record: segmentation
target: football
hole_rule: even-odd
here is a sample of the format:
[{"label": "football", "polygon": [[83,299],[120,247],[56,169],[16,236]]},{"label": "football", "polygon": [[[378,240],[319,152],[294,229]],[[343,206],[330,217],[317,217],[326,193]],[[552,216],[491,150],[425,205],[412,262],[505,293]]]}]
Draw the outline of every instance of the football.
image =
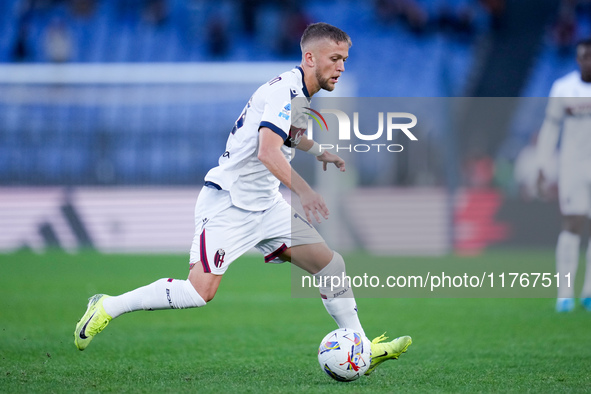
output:
[{"label": "football", "polygon": [[324,337],[321,342],[318,351],[318,360],[323,371],[332,378],[338,381],[353,381],[357,379],[368,370],[371,362],[371,349],[369,340],[351,329],[341,328],[331,332]]}]

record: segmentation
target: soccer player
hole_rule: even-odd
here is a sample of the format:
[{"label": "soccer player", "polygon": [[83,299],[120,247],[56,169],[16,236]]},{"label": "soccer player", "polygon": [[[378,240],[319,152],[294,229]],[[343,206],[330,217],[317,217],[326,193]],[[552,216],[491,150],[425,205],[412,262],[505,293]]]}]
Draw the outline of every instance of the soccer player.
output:
[{"label": "soccer player", "polygon": [[[561,127],[562,133],[559,155],[559,174],[558,185],[560,210],[563,217],[563,227],[558,239],[556,251],[556,269],[560,276],[556,309],[560,313],[574,310],[574,290],[573,286],[578,264],[581,236],[591,214],[591,38],[578,43],[576,47],[576,58],[580,71],[574,71],[555,81],[551,89],[549,102],[546,111],[546,117],[539,135],[537,151],[539,164],[538,185],[539,190],[543,195],[545,179],[550,170],[548,166],[556,148]],[[581,302],[586,309],[591,311],[591,240],[587,252],[587,265],[584,285],[581,295]],[[570,274],[571,287],[567,286],[565,275]]]},{"label": "soccer player", "polygon": [[[304,135],[308,120],[294,104],[301,99],[307,107],[311,97],[321,89],[332,91],[344,71],[351,40],[344,31],[325,23],[316,23],[307,27],[301,38],[302,60],[301,65],[280,75],[259,87],[247,103],[228,136],[225,152],[219,157],[219,165],[211,169],[205,177],[205,184],[198,197],[195,210],[196,229],[190,255],[188,280],[164,279],[115,297],[99,294],[90,298],[87,310],[77,325],[75,331],[75,343],[79,350],[84,350],[96,334],[100,333],[112,319],[124,313],[138,310],[177,309],[205,306],[215,295],[223,275],[233,261],[255,246],[263,254],[266,263],[290,262],[319,278],[337,276],[341,278],[345,271],[345,264],[341,255],[329,248],[310,222],[328,218],[329,212],[324,201],[291,166],[292,147],[316,156],[326,170],[328,164],[333,164],[341,171],[345,171],[345,163],[342,158],[327,151],[321,151],[319,144]],[[330,281],[323,281],[320,291],[325,308],[340,328],[350,328],[364,335],[350,283],[342,283],[340,288],[329,288]],[[403,336],[386,343],[383,335],[371,341],[372,359],[368,375],[383,361],[398,358],[412,342],[410,336]],[[279,191],[280,182],[291,189],[300,199],[304,212],[303,216],[296,212],[283,198]]]}]

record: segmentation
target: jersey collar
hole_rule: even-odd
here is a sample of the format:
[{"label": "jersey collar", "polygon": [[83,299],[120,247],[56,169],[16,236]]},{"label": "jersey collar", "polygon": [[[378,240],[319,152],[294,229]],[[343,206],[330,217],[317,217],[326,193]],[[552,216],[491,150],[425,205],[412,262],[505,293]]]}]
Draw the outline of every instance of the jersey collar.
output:
[{"label": "jersey collar", "polygon": [[299,66],[296,66],[296,70],[297,68],[301,73],[302,83],[303,89],[302,89],[305,96],[308,98],[310,97],[309,93],[304,80],[304,73],[303,69]]}]

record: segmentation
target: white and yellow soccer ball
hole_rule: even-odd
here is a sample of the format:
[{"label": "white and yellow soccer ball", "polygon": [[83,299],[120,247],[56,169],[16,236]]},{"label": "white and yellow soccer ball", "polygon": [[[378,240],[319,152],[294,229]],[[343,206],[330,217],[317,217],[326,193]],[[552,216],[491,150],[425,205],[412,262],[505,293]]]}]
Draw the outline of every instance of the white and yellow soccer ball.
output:
[{"label": "white and yellow soccer ball", "polygon": [[338,381],[352,381],[357,379],[369,369],[371,361],[371,346],[369,340],[354,330],[345,328],[340,328],[331,332],[324,337],[321,342],[318,351],[318,360],[323,371],[332,378]]}]

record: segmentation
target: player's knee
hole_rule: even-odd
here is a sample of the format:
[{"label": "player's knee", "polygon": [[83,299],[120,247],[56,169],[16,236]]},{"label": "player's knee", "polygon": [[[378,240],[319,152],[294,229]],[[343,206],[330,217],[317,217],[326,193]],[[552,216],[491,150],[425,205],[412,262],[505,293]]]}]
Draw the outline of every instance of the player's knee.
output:
[{"label": "player's knee", "polygon": [[214,299],[216,292],[207,292],[209,293],[201,294],[200,292],[201,297],[203,298],[206,303],[208,303]]},{"label": "player's knee", "polygon": [[203,299],[206,303],[211,301],[214,297],[217,292],[222,276],[204,272],[200,270],[195,269],[190,271],[188,279],[191,284],[195,290]]},{"label": "player's knee", "polygon": [[329,265],[334,258],[336,252],[333,252],[324,242],[320,243],[301,245],[289,248],[293,250],[290,256],[292,263],[312,274],[316,274]]},{"label": "player's knee", "polygon": [[216,293],[217,293],[217,286],[206,286],[202,284],[204,283],[196,283],[192,281],[189,278],[189,281],[195,290],[207,304],[208,303],[214,298]]}]

